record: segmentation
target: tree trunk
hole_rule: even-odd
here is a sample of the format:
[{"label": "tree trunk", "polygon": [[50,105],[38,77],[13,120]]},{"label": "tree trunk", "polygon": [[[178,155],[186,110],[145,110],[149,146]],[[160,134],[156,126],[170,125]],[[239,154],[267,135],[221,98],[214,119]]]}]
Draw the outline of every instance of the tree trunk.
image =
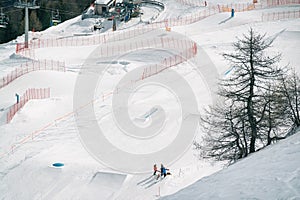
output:
[{"label": "tree trunk", "polygon": [[296,112],[295,121],[296,127],[299,127],[300,125],[300,120],[298,102],[298,96],[299,98],[298,93],[298,88],[297,81],[296,72],[294,75],[295,89],[294,87],[295,91],[295,108]]},{"label": "tree trunk", "polygon": [[254,115],[253,104],[254,91],[255,83],[255,75],[253,55],[253,33],[251,29],[250,36],[250,42],[249,47],[250,53],[249,57],[250,67],[250,76],[249,95],[247,103],[247,109],[248,119],[250,124],[251,132],[250,149],[249,153],[251,153],[255,152],[255,144],[257,136],[257,127],[256,120]]}]

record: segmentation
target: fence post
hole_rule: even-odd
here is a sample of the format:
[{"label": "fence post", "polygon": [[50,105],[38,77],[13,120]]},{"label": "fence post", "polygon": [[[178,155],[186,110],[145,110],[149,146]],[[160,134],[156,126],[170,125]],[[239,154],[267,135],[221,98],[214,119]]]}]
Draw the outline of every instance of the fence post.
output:
[{"label": "fence post", "polygon": [[160,197],[160,185],[158,188],[158,197]]}]

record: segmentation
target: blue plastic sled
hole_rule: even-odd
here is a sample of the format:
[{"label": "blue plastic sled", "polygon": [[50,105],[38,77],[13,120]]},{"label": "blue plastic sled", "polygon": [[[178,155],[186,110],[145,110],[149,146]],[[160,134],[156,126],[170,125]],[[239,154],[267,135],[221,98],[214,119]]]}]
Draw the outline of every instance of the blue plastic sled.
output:
[{"label": "blue plastic sled", "polygon": [[63,167],[65,165],[62,163],[53,163],[52,166],[55,167]]}]

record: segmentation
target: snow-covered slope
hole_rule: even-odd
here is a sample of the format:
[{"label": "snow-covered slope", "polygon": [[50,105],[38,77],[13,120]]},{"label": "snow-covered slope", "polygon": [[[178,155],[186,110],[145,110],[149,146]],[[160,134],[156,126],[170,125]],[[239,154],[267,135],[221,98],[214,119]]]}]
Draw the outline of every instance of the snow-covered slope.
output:
[{"label": "snow-covered slope", "polygon": [[[165,115],[164,132],[152,141],[146,142],[136,137],[129,138],[119,130],[112,112],[113,95],[104,96],[109,92],[126,76],[137,69],[159,63],[183,49],[177,48],[155,48],[148,41],[171,37],[176,40],[191,40],[197,44],[198,54],[192,59],[171,68],[185,80],[195,94],[198,107],[189,114],[197,116],[206,105],[211,104],[214,100],[213,92],[218,76],[223,76],[229,67],[219,54],[229,49],[233,41],[247,31],[250,26],[270,37],[276,37],[271,51],[283,52],[282,65],[289,63],[299,71],[300,39],[300,20],[296,19],[268,22],[261,22],[262,12],[293,11],[300,8],[296,6],[285,6],[277,8],[261,9],[236,13],[235,17],[229,19],[230,12],[213,15],[195,23],[174,27],[169,31],[159,29],[124,40],[108,42],[111,48],[120,49],[131,44],[148,45],[152,48],[144,48],[124,53],[115,57],[103,57],[99,51],[103,44],[99,43],[85,46],[63,46],[34,49],[35,58],[23,58],[15,53],[15,41],[0,45],[0,78],[30,59],[48,59],[65,61],[67,72],[35,71],[22,76],[0,90],[0,120],[4,121],[6,110],[15,103],[15,93],[22,94],[28,88],[40,88],[51,87],[51,99],[31,100],[16,114],[11,122],[0,126],[0,199],[8,200],[13,199],[106,199],[151,200],[174,193],[202,178],[211,175],[222,168],[222,163],[199,159],[197,151],[190,146],[175,160],[167,166],[172,174],[163,180],[152,185],[155,181],[146,179],[150,176],[153,163],[167,163],[157,154],[150,163],[148,173],[133,174],[114,170],[103,163],[95,161],[95,156],[88,153],[80,139],[76,118],[84,109],[74,111],[73,103],[77,79],[84,71],[79,71],[82,66],[88,66],[87,72],[93,77],[99,69],[106,69],[95,90],[93,106],[96,119],[105,132],[106,138],[120,149],[135,153],[150,153],[169,145],[173,140],[184,117],[180,116],[180,102],[167,87],[155,84],[131,92],[127,107],[130,117],[134,123],[145,127],[151,123],[155,127],[159,125],[158,121]],[[299,133],[291,138],[250,157],[227,169],[227,171],[239,171],[239,175],[233,177],[236,181],[230,182],[255,190],[260,181],[265,182],[268,177],[275,182],[274,189],[282,182],[291,184],[279,197],[296,197],[299,180],[299,171],[296,166],[299,149]],[[41,32],[30,33],[30,38],[38,38],[46,41],[52,38],[76,38],[99,36],[103,33],[90,31],[95,19],[82,20],[78,17]],[[194,7],[181,2],[194,2],[183,0],[162,0],[166,8],[155,21],[183,17],[207,9],[203,6]],[[158,11],[152,12],[154,8],[150,6],[144,8],[143,20],[135,19],[125,24],[119,24],[119,35],[123,33],[123,29],[146,26],[148,21],[155,20]],[[225,171],[213,176],[222,196],[210,196],[214,198],[237,197],[235,191],[226,193],[222,188],[229,184]],[[170,76],[170,71],[166,70],[147,80],[156,81],[159,77],[176,88],[184,89],[176,77]],[[243,169],[249,165],[254,168],[263,165],[266,169],[254,175],[250,181],[239,183],[239,176],[246,176],[247,172]],[[199,183],[207,181],[209,186],[202,186],[207,192],[205,197],[209,197],[209,192],[213,192],[215,187],[210,179],[204,178]],[[209,5],[237,3],[232,0],[210,0]],[[192,186],[193,190],[187,189],[192,199],[197,198],[198,186]],[[55,162],[63,162],[65,166],[59,169],[50,166]],[[92,120],[88,118],[80,127],[89,127]],[[283,163],[276,157],[277,153],[283,156],[287,154]],[[198,126],[195,139],[200,139],[202,134]],[[114,157],[113,149],[106,149],[115,160],[123,157]],[[271,170],[264,166],[265,162],[273,163]],[[289,174],[288,166],[293,166],[294,174]],[[263,190],[272,190],[272,186],[264,185]],[[277,173],[276,169],[282,169],[286,176]],[[248,0],[240,0],[239,3],[252,3]],[[274,147],[276,154],[268,155]],[[16,41],[23,41],[23,37],[18,37]],[[87,96],[83,90],[80,97]],[[245,188],[245,195],[251,196]],[[263,160],[261,155],[269,156]],[[177,194],[168,198],[177,198]],[[190,102],[187,96],[185,101]],[[163,113],[161,107],[165,108]]]},{"label": "snow-covered slope", "polygon": [[296,134],[290,137],[264,149],[232,165],[227,168],[208,177],[203,178],[190,186],[172,195],[160,199],[163,200],[201,200],[222,199],[226,200],[239,199],[300,199],[300,130]]}]

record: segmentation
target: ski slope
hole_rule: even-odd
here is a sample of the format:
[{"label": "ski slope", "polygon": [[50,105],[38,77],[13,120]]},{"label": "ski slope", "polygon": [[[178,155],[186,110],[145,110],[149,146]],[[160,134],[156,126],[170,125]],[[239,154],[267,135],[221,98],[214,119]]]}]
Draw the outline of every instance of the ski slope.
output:
[{"label": "ski slope", "polygon": [[163,200],[198,199],[299,199],[300,197],[299,187],[300,181],[300,162],[299,158],[300,154],[300,130],[296,134],[287,139],[265,149],[245,159],[244,159],[229,167],[208,177],[204,178],[176,193],[161,199]]},{"label": "ski slope", "polygon": [[[231,49],[231,44],[251,27],[262,33],[266,32],[268,37],[275,38],[271,51],[282,53],[281,65],[289,64],[300,73],[298,54],[300,56],[300,19],[261,22],[261,13],[299,10],[299,6],[284,6],[236,13],[234,18],[230,18],[230,13],[219,13],[192,24],[171,27],[171,31],[159,29],[148,32],[123,40],[109,42],[110,48],[146,41],[150,39],[173,38],[177,40],[191,40],[197,44],[197,54],[186,62],[173,66],[171,70],[165,70],[138,83],[131,83],[124,90],[104,96],[122,84],[124,80],[134,80],[129,76],[148,66],[161,63],[164,59],[177,54],[181,49],[157,46],[153,46],[123,53],[113,57],[105,57],[98,52],[102,44],[79,46],[39,48],[34,50],[34,59],[44,59],[64,61],[67,68],[67,72],[43,71],[35,71],[22,76],[0,90],[0,154],[5,153],[0,159],[0,199],[141,199],[150,200],[172,194],[197,181],[197,185],[193,185],[173,196],[168,196],[167,199],[197,199],[199,194],[205,199],[218,198],[233,199],[242,195],[246,198],[256,197],[246,190],[239,192],[238,184],[247,178],[238,176],[230,185],[226,182],[236,169],[242,175],[246,164],[258,167],[248,188],[260,189],[259,183],[265,183],[263,189],[267,191],[274,186],[279,192],[272,192],[273,197],[259,191],[256,198],[299,198],[297,191],[299,179],[298,159],[299,155],[299,134],[242,161],[210,177],[210,175],[222,169],[223,163],[199,159],[199,152],[195,151],[192,146],[188,146],[171,162],[166,162],[165,157],[154,153],[168,147],[176,139],[180,125],[191,116],[197,117],[205,107],[216,100],[214,93],[218,77],[223,77],[230,67],[219,54]],[[118,149],[131,154],[154,155],[151,159],[141,162],[135,171],[122,170],[135,164],[136,160],[125,160],[119,168],[100,161],[86,146],[79,132],[80,128],[90,128],[93,124],[92,118],[83,118],[89,114],[86,106],[77,110],[75,95],[80,95],[81,105],[89,103],[83,100],[91,94],[84,89],[78,94],[78,77],[85,74],[96,82],[95,92],[91,95],[93,100],[91,104],[96,122],[101,128],[106,139]],[[165,10],[157,16],[158,12],[150,6],[144,8],[142,18],[119,24],[120,33],[130,28],[146,26],[148,21],[158,21],[170,18],[185,17],[206,7],[194,7],[182,4],[178,1],[164,0]],[[80,16],[41,32],[30,33],[30,39],[64,38],[88,36],[94,36],[102,33],[90,31],[95,20],[89,19],[82,21]],[[21,109],[9,124],[5,124],[5,112],[15,101],[15,93],[22,94],[29,88],[47,88],[51,88],[51,98],[42,100],[31,100]],[[21,57],[15,53],[16,42],[24,41],[22,36],[13,41],[0,45],[0,75],[3,76],[30,59]],[[121,110],[125,107],[128,111],[128,115],[133,124],[141,129],[149,126],[155,130],[163,130],[161,134],[151,135],[146,139],[141,135],[123,134],[122,129],[117,124],[113,108]],[[189,103],[189,96],[179,100],[170,88],[177,88],[182,91],[186,90],[172,70],[182,78],[194,94],[198,107],[183,117],[181,107],[183,102]],[[172,174],[155,184],[155,179],[150,178],[153,163],[164,163]],[[118,107],[114,106],[114,98],[127,96],[129,90],[128,105]],[[260,166],[265,169],[267,161],[272,162],[272,171],[266,175],[266,180],[261,178]],[[115,156],[113,149],[104,149],[114,161],[122,160],[122,156]],[[209,4],[229,4],[234,2],[211,0]],[[55,168],[50,165],[56,162],[61,162],[65,164],[64,168]],[[201,129],[197,126],[195,139],[200,140],[202,135]],[[285,192],[278,196],[281,190],[277,184],[286,183]],[[272,157],[272,147],[276,153],[276,163]],[[21,143],[28,135],[32,138],[25,143]],[[166,86],[151,83],[163,81]],[[273,186],[270,180],[278,180]],[[248,3],[252,1],[241,1],[239,3]],[[139,85],[135,91],[131,89]],[[101,73],[101,79],[97,79]]]}]

